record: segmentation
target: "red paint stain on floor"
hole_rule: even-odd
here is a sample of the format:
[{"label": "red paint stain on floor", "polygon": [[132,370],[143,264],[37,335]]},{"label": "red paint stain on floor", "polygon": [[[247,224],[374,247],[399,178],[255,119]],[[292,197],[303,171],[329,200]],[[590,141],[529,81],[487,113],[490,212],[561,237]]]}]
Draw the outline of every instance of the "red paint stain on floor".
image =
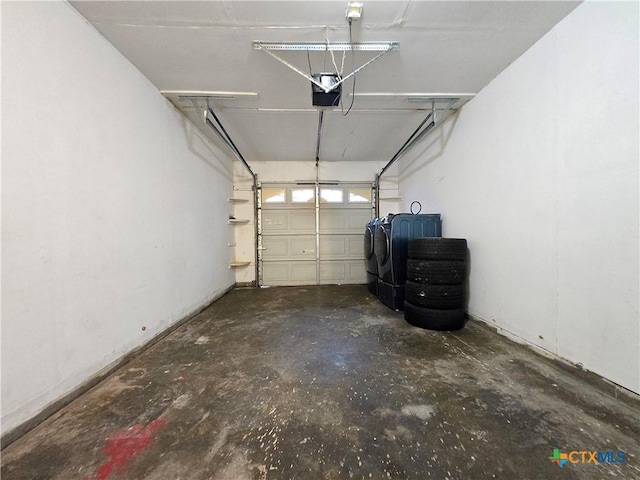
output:
[{"label": "red paint stain on floor", "polygon": [[[147,448],[152,441],[157,430],[168,422],[164,419],[158,418],[145,426],[138,424],[118,432],[107,438],[102,452],[110,459],[100,467],[93,478],[96,480],[107,480],[113,471],[121,471],[130,459]],[[82,480],[91,480],[88,476]]]}]

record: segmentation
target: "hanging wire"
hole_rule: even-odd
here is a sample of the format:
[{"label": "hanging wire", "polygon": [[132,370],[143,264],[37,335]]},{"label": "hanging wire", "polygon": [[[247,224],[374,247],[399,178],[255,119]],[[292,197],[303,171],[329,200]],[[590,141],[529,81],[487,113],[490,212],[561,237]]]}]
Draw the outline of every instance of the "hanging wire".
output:
[{"label": "hanging wire", "polygon": [[[339,70],[335,61],[333,50],[330,50],[330,51],[332,62],[339,80],[343,79],[342,78],[341,72]],[[327,41],[327,46],[329,45]]]},{"label": "hanging wire", "polygon": [[310,76],[313,76],[311,62],[310,57],[310,53],[308,49],[306,50],[308,63],[309,71]]},{"label": "hanging wire", "polygon": [[[341,101],[341,108],[342,116],[348,115],[352,108],[354,103],[355,98],[356,80],[356,76],[354,73],[353,77],[352,96],[350,105],[345,114],[344,105]],[[352,72],[355,71],[355,52],[353,48],[352,27],[352,20],[353,19],[349,18],[349,37],[351,46],[352,56]]]},{"label": "hanging wire", "polygon": [[332,61],[334,67],[339,80],[343,79],[342,78],[341,73],[338,68],[336,63],[335,58],[333,51],[329,48],[330,44],[329,37],[328,27],[327,25],[326,34],[326,42],[327,50],[329,50]]}]

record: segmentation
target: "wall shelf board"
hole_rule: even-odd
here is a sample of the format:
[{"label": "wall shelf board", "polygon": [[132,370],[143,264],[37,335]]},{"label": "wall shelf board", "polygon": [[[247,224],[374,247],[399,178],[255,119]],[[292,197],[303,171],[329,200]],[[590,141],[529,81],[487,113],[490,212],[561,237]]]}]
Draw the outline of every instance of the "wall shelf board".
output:
[{"label": "wall shelf board", "polygon": [[236,262],[232,262],[229,264],[229,268],[237,268],[246,266],[250,265],[250,262],[248,261],[240,262],[242,261],[234,261]]}]

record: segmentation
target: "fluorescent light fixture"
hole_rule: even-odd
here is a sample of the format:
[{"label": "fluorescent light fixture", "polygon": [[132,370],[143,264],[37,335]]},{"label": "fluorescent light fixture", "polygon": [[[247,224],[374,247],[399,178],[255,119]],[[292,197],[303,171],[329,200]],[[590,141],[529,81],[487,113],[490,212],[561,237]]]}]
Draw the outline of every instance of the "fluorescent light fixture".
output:
[{"label": "fluorescent light fixture", "polygon": [[458,100],[460,97],[453,97],[455,98],[447,97],[434,97],[423,96],[419,97],[409,97],[405,100],[410,103],[426,103],[430,102],[447,103],[452,103]]},{"label": "fluorescent light fixture", "polygon": [[364,104],[370,104],[375,101],[378,107],[382,109],[384,105],[394,105],[399,107],[401,101],[405,104],[407,109],[420,110],[434,108],[438,110],[456,110],[460,108],[474,97],[475,93],[459,93],[401,92],[358,92],[353,95],[362,99],[371,99]]},{"label": "fluorescent light fixture", "polygon": [[222,91],[196,91],[174,90],[162,90],[161,94],[167,97],[177,97],[187,99],[196,98],[219,99],[255,98],[258,98],[258,93],[254,92],[244,92]]},{"label": "fluorescent light fixture", "polygon": [[355,96],[360,97],[390,98],[405,98],[409,101],[428,101],[432,100],[458,98],[474,97],[475,93],[406,93],[384,92],[377,93],[369,92],[364,92],[360,93],[355,93]]},{"label": "fluorescent light fixture", "polygon": [[362,14],[363,6],[363,2],[348,2],[346,12],[346,18],[350,20],[357,20],[361,18]]},{"label": "fluorescent light fixture", "polygon": [[342,42],[284,42],[262,41],[256,40],[251,43],[256,50],[316,51],[378,51],[399,50],[399,42],[392,41],[374,42],[362,42],[358,43]]},{"label": "fluorescent light fixture", "polygon": [[441,106],[444,104],[448,108],[458,108],[475,96],[473,93],[395,93],[391,92],[377,93],[370,93],[365,92],[361,93],[355,93],[355,97],[377,99],[381,101],[403,100],[410,104],[415,105],[415,108],[423,108],[423,106],[430,106],[432,103]]}]

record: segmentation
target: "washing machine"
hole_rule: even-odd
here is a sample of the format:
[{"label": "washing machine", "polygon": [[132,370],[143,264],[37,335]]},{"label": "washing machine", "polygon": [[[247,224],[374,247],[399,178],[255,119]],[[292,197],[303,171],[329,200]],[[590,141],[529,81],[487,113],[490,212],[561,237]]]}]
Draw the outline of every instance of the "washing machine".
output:
[{"label": "washing machine", "polygon": [[379,218],[373,219],[366,225],[364,237],[364,245],[365,261],[367,276],[367,289],[373,294],[377,296],[378,292],[378,270],[374,247],[374,242],[375,232],[380,222]]},{"label": "washing machine", "polygon": [[404,301],[408,240],[419,237],[441,237],[441,214],[391,214],[380,219],[375,231],[374,240],[374,254],[376,259],[378,276],[377,285],[377,294],[381,302],[395,310],[402,310]]}]

